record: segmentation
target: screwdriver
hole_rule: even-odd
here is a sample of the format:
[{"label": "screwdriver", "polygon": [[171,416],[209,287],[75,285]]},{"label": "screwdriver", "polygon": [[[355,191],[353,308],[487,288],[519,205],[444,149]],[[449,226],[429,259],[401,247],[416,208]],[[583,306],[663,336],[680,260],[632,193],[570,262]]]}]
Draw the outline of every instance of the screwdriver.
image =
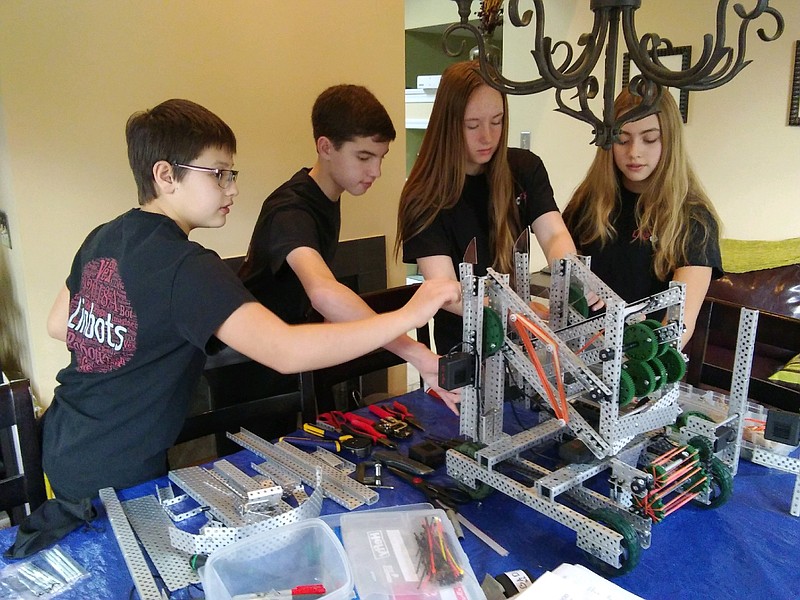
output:
[{"label": "screwdriver", "polygon": [[334,431],[327,430],[323,428],[306,422],[303,426],[303,431],[309,434],[317,437],[335,440],[340,444],[342,449],[351,453],[358,458],[364,458],[368,456],[372,447],[372,443],[368,438],[346,434],[341,434]]}]

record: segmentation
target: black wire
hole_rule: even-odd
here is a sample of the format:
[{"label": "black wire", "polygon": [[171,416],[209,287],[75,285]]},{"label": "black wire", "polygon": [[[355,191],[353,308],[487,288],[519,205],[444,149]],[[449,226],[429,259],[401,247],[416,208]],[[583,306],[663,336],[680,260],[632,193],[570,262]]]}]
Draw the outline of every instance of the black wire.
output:
[{"label": "black wire", "polygon": [[465,345],[466,346],[474,350],[474,345],[470,342],[460,342],[460,343],[453,345],[447,353],[446,355],[448,356],[454,353],[458,349],[467,351],[469,350],[464,350]]}]

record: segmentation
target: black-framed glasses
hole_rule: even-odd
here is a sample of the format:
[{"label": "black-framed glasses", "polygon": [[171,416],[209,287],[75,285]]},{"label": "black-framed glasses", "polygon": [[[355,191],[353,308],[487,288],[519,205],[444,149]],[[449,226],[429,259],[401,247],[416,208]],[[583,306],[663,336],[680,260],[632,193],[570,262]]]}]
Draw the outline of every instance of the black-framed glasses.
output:
[{"label": "black-framed glasses", "polygon": [[233,181],[237,179],[239,172],[238,170],[212,168],[178,163],[172,163],[172,167],[179,167],[197,171],[206,172],[214,175],[217,179],[219,187],[223,189],[227,189]]}]

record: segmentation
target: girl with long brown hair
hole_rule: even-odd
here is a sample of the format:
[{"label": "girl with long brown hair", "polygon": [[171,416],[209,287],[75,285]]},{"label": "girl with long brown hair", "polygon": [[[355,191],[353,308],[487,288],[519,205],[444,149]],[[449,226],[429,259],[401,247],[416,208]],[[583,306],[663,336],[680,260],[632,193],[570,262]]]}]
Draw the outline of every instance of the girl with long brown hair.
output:
[{"label": "girl with long brown hair", "polygon": [[[505,96],[484,82],[476,62],[468,61],[451,65],[443,73],[421,149],[401,194],[396,252],[402,247],[404,262],[416,262],[425,279],[442,277],[457,279],[457,269],[471,240],[477,241],[476,275],[483,275],[489,265],[502,273],[512,273],[513,242],[529,226],[550,263],[576,250],[556,205],[547,173],[540,158],[528,151],[507,147],[508,111]],[[443,355],[462,342],[461,308],[458,304],[436,314],[434,330],[437,351]]]},{"label": "girl with long brown hair", "polygon": [[[671,280],[686,283],[683,346],[693,334],[696,319],[711,280],[722,275],[719,245],[719,218],[690,165],[685,146],[680,112],[671,94],[665,91],[657,105],[658,113],[623,125],[618,141],[608,150],[599,148],[583,182],[579,185],[564,212],[564,219],[582,255],[591,256],[591,269],[625,300],[631,302],[666,289]],[[619,116],[639,104],[642,99],[626,89],[619,94],[615,102],[615,115]]]}]

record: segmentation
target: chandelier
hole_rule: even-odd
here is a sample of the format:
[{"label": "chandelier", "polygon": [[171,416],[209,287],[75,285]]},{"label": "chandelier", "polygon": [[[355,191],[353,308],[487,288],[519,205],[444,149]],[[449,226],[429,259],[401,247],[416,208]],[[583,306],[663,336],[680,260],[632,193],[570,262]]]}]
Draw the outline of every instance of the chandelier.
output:
[{"label": "chandelier", "polygon": [[[765,42],[776,40],[784,30],[783,16],[769,5],[769,0],[757,0],[756,6],[749,12],[739,3],[733,5],[733,11],[740,20],[737,49],[726,45],[726,21],[729,0],[719,0],[716,17],[716,37],[709,33],[704,36],[701,57],[685,70],[673,70],[664,65],[661,55],[674,49],[671,41],[651,32],[638,37],[635,25],[635,12],[641,5],[641,0],[590,0],[590,8],[595,14],[591,33],[582,34],[576,44],[584,49],[573,62],[574,49],[568,41],[555,42],[544,34],[545,13],[543,0],[533,0],[533,9],[519,14],[519,0],[509,0],[507,15],[515,27],[535,26],[534,46],[531,53],[539,73],[539,79],[527,81],[514,81],[507,78],[487,60],[485,43],[480,30],[469,22],[472,0],[454,0],[458,5],[460,21],[449,26],[444,32],[443,45],[447,55],[458,56],[464,49],[463,39],[458,50],[453,52],[448,43],[451,34],[459,30],[467,30],[477,39],[481,73],[489,85],[506,94],[529,95],[555,88],[557,111],[590,124],[593,128],[595,145],[609,149],[625,123],[638,120],[656,112],[656,106],[665,86],[688,91],[697,91],[717,88],[731,81],[750,61],[745,59],[747,30],[751,22],[766,14],[775,19],[775,32],[771,36],[761,27],[756,34]],[[616,81],[621,25],[624,42],[631,61],[642,73],[630,79],[629,90],[643,99],[640,104],[615,118],[613,106],[616,95]],[[601,84],[593,73],[605,47],[602,118],[596,116],[588,102],[599,94]],[[570,107],[562,96],[570,89],[576,90],[570,100],[577,100],[578,108]],[[553,64],[556,53],[565,55],[560,65]]]}]

